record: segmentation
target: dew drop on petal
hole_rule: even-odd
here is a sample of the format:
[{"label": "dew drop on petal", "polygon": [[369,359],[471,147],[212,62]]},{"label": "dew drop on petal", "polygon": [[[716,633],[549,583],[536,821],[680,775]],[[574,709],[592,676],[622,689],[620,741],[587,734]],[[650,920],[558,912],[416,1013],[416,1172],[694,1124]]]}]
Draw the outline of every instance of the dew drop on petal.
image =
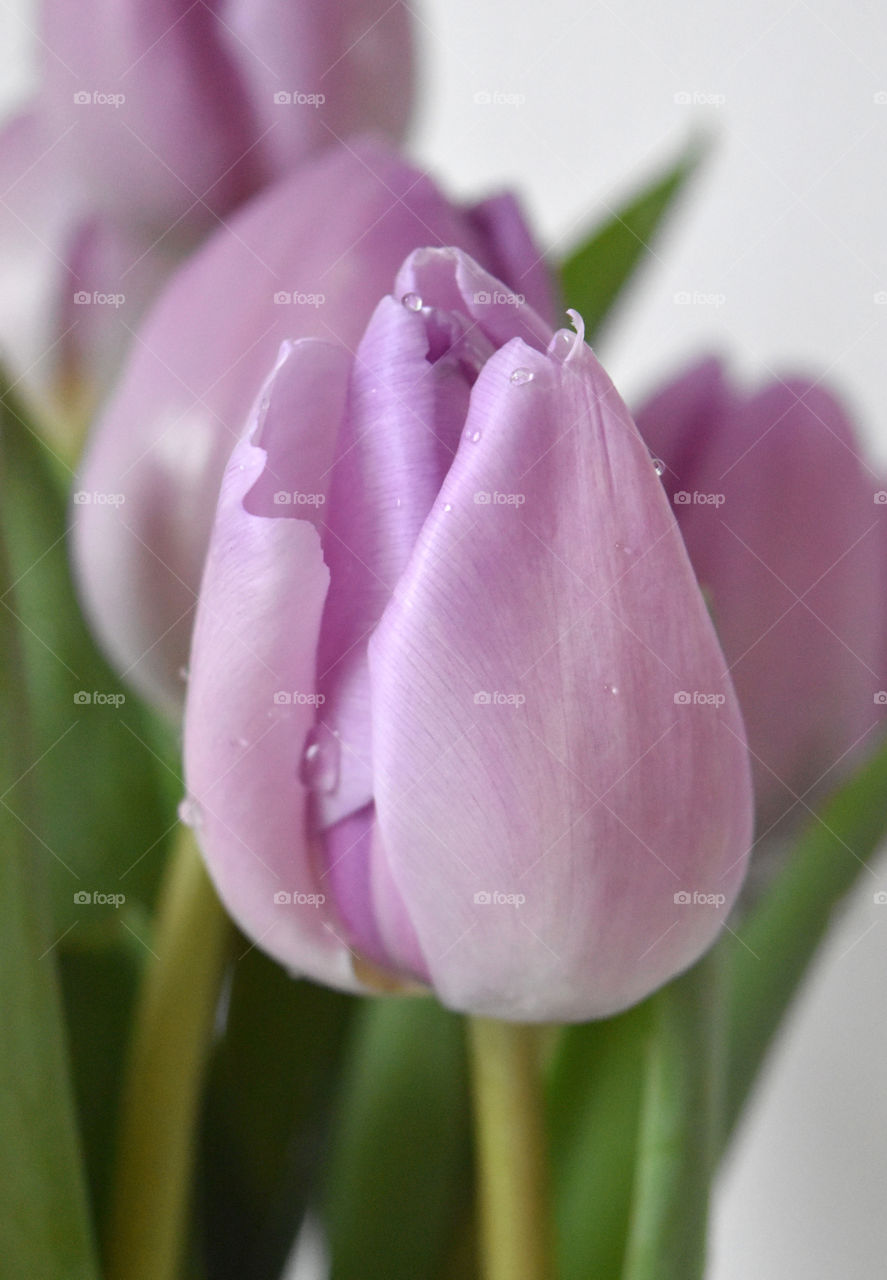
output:
[{"label": "dew drop on petal", "polygon": [[443,510],[446,512],[451,512],[453,508],[451,503],[445,503]]},{"label": "dew drop on petal", "polygon": [[653,458],[653,466],[656,474],[661,477],[664,473],[665,469],[665,465],[659,458]]},{"label": "dew drop on petal", "polygon": [[522,367],[514,370],[510,376],[510,380],[513,384],[522,385],[529,383],[534,380],[534,373],[530,370]]},{"label": "dew drop on petal", "polygon": [[482,433],[478,430],[466,431],[465,434],[466,438],[472,443],[477,443],[480,441]]},{"label": "dew drop on petal", "polygon": [[604,683],[604,690],[612,695],[618,695],[619,691],[618,687],[616,685],[608,683]]},{"label": "dew drop on petal", "polygon": [[339,746],[334,735],[322,725],[313,728],[308,735],[299,768],[299,779],[309,790],[326,793],[334,792],[339,780]]},{"label": "dew drop on petal", "polygon": [[401,302],[406,309],[416,312],[421,311],[423,306],[423,300],[421,296],[414,292],[408,292],[402,296]]}]

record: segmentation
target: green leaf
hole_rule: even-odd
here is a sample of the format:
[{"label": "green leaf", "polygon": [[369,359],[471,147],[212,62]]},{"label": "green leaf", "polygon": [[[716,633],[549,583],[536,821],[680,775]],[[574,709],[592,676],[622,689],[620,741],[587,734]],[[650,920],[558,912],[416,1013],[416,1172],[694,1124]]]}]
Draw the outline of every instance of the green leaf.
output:
[{"label": "green leaf", "polygon": [[634,1193],[623,1280],[701,1280],[704,1272],[710,1186],[720,1145],[724,1038],[720,949],[716,946],[701,962],[651,997],[652,1024],[647,1053]]},{"label": "green leaf", "polygon": [[617,1017],[566,1028],[561,1032],[548,1082],[550,1138],[559,1280],[617,1280],[621,1273],[631,1207],[645,1054],[650,1032],[650,1001]]},{"label": "green leaf", "polygon": [[207,1088],[202,1143],[202,1214],[208,1270],[215,1280],[277,1280],[296,1237],[323,1158],[332,1096],[340,1078],[340,1061],[357,1002],[354,998],[294,978],[240,937],[231,977],[230,998],[224,1034],[215,1052]]},{"label": "green leaf", "polygon": [[565,260],[561,268],[561,287],[565,305],[580,312],[585,322],[587,337],[592,338],[599,334],[617,299],[636,270],[651,253],[651,246],[663,223],[705,154],[705,147],[698,139],[692,142],[678,162],[589,235]]},{"label": "green leaf", "polygon": [[332,1254],[331,1280],[452,1280],[451,1248],[457,1256],[469,1231],[472,1177],[468,1083],[462,1019],[440,1007],[432,998],[388,997],[367,1000],[360,1012],[341,1101],[325,1187],[323,1215]]},{"label": "green leaf", "polygon": [[74,1089],[81,1129],[87,1175],[97,1224],[102,1227],[107,1211],[124,1062],[130,1034],[130,1017],[147,951],[119,917],[72,930],[57,948],[60,981],[68,1029]]},{"label": "green leaf", "polygon": [[[94,900],[94,894],[123,895],[130,901],[152,901],[180,791],[171,739],[119,682],[96,649],[79,611],[68,563],[65,501],[53,457],[28,425],[13,398],[0,397],[0,421],[7,464],[2,515],[15,594],[0,597],[5,610],[14,612],[22,637],[34,750],[11,781],[5,802],[20,818],[25,785],[34,788],[38,816],[34,830],[50,873],[55,921],[60,932],[70,927],[88,927],[115,914],[115,907]],[[89,903],[75,901],[75,893],[92,895]]]},{"label": "green leaf", "polygon": [[844,784],[811,822],[759,904],[738,931],[740,945],[734,944],[729,973],[729,1071],[726,1110],[728,1131],[735,1124],[782,1019],[843,898],[865,870],[887,832],[887,745],[883,745],[852,779]]},{"label": "green leaf", "polygon": [[97,1274],[73,1106],[56,973],[45,864],[30,827],[36,816],[28,782],[19,788],[19,817],[12,814],[5,797],[33,755],[19,628],[15,625],[13,587],[5,506],[10,480],[6,430],[0,436],[0,589],[13,610],[0,608],[0,707],[3,729],[0,740],[0,997],[2,1001],[0,1048],[0,1249],[5,1280],[94,1280]]}]

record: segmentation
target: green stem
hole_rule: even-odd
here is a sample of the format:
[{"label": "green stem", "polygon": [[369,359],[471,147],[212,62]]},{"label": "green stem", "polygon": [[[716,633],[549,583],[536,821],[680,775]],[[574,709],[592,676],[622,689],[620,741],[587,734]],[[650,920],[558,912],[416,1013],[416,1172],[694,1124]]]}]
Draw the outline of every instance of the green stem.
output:
[{"label": "green stem", "polygon": [[473,1017],[468,1022],[475,1111],[481,1241],[485,1280],[551,1280],[554,1273],[548,1205],[548,1183],[538,1028]]},{"label": "green stem", "polygon": [[148,964],[137,1010],[124,1087],[106,1265],[106,1280],[176,1280],[180,1270],[186,1237],[199,1098],[212,1034],[229,932],[228,920],[214,892],[188,829],[182,827],[167,870],[159,905],[152,960]]}]

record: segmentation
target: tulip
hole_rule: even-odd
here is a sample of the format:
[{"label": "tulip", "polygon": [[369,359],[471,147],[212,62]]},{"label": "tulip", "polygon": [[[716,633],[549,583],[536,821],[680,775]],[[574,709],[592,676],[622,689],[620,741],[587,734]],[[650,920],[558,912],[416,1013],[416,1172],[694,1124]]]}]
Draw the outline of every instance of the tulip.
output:
[{"label": "tulip", "polygon": [[239,925],[280,963],[322,982],[356,991],[418,981],[455,1009],[507,1019],[565,1021],[607,1016],[639,1000],[693,962],[715,937],[742,881],[751,825],[750,777],[742,723],[721,650],[652,460],[617,393],[581,335],[557,332],[461,251],[446,247],[411,253],[356,347],[308,339],[284,344],[224,473],[197,611],[185,721],[186,808],[218,890]]},{"label": "tulip", "polygon": [[75,508],[74,546],[85,602],[97,630],[117,666],[157,704],[179,715],[185,689],[180,673],[187,662],[193,609],[225,462],[237,440],[254,395],[284,339],[328,336],[352,350],[404,257],[411,249],[429,243],[460,244],[545,311],[551,308],[548,275],[511,196],[499,196],[467,210],[452,206],[429,179],[377,144],[332,149],[250,203],[174,276],[139,332],[128,365],[94,433],[77,487],[83,502]]},{"label": "tulip", "polygon": [[866,459],[847,412],[825,387],[801,378],[774,381],[751,395],[732,386],[718,359],[701,362],[651,398],[636,415],[641,434],[664,466],[663,479],[700,583],[707,594],[743,711],[753,763],[760,836],[784,820],[805,818],[811,805],[873,742],[882,711],[877,695],[885,689],[885,614],[883,580],[884,505],[877,500],[883,484]]},{"label": "tulip", "polygon": [[42,80],[35,100],[0,132],[0,233],[4,249],[0,342],[3,358],[26,382],[26,390],[55,412],[68,408],[73,383],[88,409],[108,384],[151,297],[176,263],[240,203],[272,181],[297,169],[312,153],[356,131],[372,129],[398,140],[406,127],[412,96],[412,40],[407,8],[397,0],[351,0],[327,8],[304,0],[232,0],[210,6],[183,0],[124,0],[110,5],[44,0],[41,20]]}]

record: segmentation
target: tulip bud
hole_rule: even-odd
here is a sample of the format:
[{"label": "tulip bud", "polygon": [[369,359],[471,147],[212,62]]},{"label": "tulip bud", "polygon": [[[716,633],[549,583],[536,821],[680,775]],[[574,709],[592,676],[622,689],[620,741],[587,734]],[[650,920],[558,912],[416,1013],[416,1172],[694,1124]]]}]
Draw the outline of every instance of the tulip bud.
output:
[{"label": "tulip bud", "polygon": [[[459,244],[503,275],[541,309],[551,310],[550,288],[545,268],[511,197],[498,197],[468,211],[451,205],[432,182],[383,147],[364,143],[329,151],[240,210],[170,282],[138,334],[128,365],[94,433],[76,488],[94,498],[74,511],[74,545],[84,598],[98,632],[119,669],[158,704],[177,714],[185,691],[179,673],[187,663],[192,613],[223,470],[259,386],[283,340],[323,336],[353,349],[405,254],[428,241]],[[123,494],[117,506],[101,499],[105,494]]]},{"label": "tulip bud", "polygon": [[240,926],[281,963],[326,983],[361,990],[368,971],[427,984],[452,1008],[509,1019],[565,1021],[607,1016],[641,999],[695,960],[714,939],[742,882],[751,826],[750,779],[744,733],[725,663],[659,478],[625,407],[581,335],[552,329],[524,302],[457,249],[425,250],[411,254],[355,349],[309,339],[285,344],[225,471],[198,605],[185,722],[187,809],[218,889]]},{"label": "tulip bud", "polygon": [[408,10],[399,0],[345,0],[326,6],[304,1],[233,0],[211,5],[183,0],[124,0],[111,4],[46,2],[42,8],[43,78],[32,104],[0,131],[0,243],[0,355],[47,414],[66,417],[93,407],[117,370],[134,328],[164,278],[238,203],[300,166],[307,157],[357,131],[373,130],[398,140],[407,124],[412,94],[412,38]]},{"label": "tulip bud", "polygon": [[804,819],[812,805],[873,742],[882,713],[877,694],[885,689],[885,615],[883,577],[885,505],[877,501],[882,482],[867,461],[845,410],[823,386],[803,379],[776,380],[752,395],[731,387],[718,360],[706,360],[660,391],[637,414],[637,424],[651,451],[662,461],[664,481],[701,586],[707,594],[743,711],[753,763],[760,836],[784,818]]},{"label": "tulip bud", "polygon": [[45,84],[42,106],[57,131],[75,129],[68,153],[76,174],[89,180],[99,207],[156,227],[158,234],[181,234],[183,226],[213,227],[219,216],[276,177],[293,171],[313,152],[355,131],[380,130],[400,139],[409,114],[412,85],[412,39],[408,8],[398,0],[341,0],[334,6],[301,0],[230,0],[212,5],[183,0],[119,0],[111,5],[48,0],[44,12]]}]

